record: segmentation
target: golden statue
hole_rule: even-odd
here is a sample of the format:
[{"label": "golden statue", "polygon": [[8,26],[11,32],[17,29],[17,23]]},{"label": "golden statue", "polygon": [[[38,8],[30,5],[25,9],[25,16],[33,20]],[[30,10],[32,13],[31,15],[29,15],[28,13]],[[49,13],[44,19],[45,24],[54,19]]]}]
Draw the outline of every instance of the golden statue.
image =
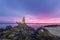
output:
[{"label": "golden statue", "polygon": [[21,24],[24,24],[25,22],[25,17],[23,17],[22,20]]},{"label": "golden statue", "polygon": [[20,22],[15,22],[18,24],[25,24],[25,17],[23,17],[22,20],[22,22],[18,23]]}]

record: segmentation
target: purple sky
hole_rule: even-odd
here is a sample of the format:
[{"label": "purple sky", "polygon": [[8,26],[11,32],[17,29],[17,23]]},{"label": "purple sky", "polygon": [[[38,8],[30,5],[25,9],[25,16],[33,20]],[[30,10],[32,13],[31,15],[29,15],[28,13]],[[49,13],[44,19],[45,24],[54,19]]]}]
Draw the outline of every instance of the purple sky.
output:
[{"label": "purple sky", "polygon": [[[20,21],[20,20],[24,15],[26,18],[27,22],[28,22],[32,23],[30,22],[37,23],[35,22],[39,23],[37,22],[41,23],[39,22],[44,23],[60,23],[59,19],[60,21],[60,0],[0,0],[0,23],[3,22],[13,22]],[[38,22],[38,20],[39,20],[39,21]]]}]

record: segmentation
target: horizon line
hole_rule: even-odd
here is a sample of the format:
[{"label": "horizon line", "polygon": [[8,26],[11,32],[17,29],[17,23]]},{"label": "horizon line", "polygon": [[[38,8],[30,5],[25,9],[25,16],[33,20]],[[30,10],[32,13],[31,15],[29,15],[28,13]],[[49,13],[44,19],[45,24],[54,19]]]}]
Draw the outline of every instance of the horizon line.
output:
[{"label": "horizon line", "polygon": [[[60,24],[60,23],[25,23],[28,24]],[[18,24],[16,23],[0,23],[1,24]]]}]

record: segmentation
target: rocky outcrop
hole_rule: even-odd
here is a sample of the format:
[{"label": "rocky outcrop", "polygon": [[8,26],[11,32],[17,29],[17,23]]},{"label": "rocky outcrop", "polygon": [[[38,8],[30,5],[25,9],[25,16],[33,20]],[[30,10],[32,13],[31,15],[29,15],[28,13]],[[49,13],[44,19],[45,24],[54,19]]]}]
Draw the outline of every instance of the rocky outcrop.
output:
[{"label": "rocky outcrop", "polygon": [[0,31],[0,40],[60,40],[60,37],[57,36],[52,34],[46,29],[41,27],[36,30],[34,28],[30,27],[29,26],[25,24],[22,24],[20,25],[14,27],[8,26],[7,25],[6,29],[2,30],[3,29],[0,29],[1,33]]},{"label": "rocky outcrop", "polygon": [[38,40],[60,40],[60,37],[57,36],[50,33],[47,29],[43,28],[38,28],[36,31],[36,36]]}]

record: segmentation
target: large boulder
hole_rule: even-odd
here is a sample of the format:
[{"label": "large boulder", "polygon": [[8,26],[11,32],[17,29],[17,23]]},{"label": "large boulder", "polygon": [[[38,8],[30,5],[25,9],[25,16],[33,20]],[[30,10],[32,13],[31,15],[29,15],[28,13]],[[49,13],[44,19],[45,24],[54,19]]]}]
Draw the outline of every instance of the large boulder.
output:
[{"label": "large boulder", "polygon": [[36,38],[39,40],[60,40],[58,37],[52,34],[46,29],[41,27],[42,28],[38,28],[36,31]]}]

